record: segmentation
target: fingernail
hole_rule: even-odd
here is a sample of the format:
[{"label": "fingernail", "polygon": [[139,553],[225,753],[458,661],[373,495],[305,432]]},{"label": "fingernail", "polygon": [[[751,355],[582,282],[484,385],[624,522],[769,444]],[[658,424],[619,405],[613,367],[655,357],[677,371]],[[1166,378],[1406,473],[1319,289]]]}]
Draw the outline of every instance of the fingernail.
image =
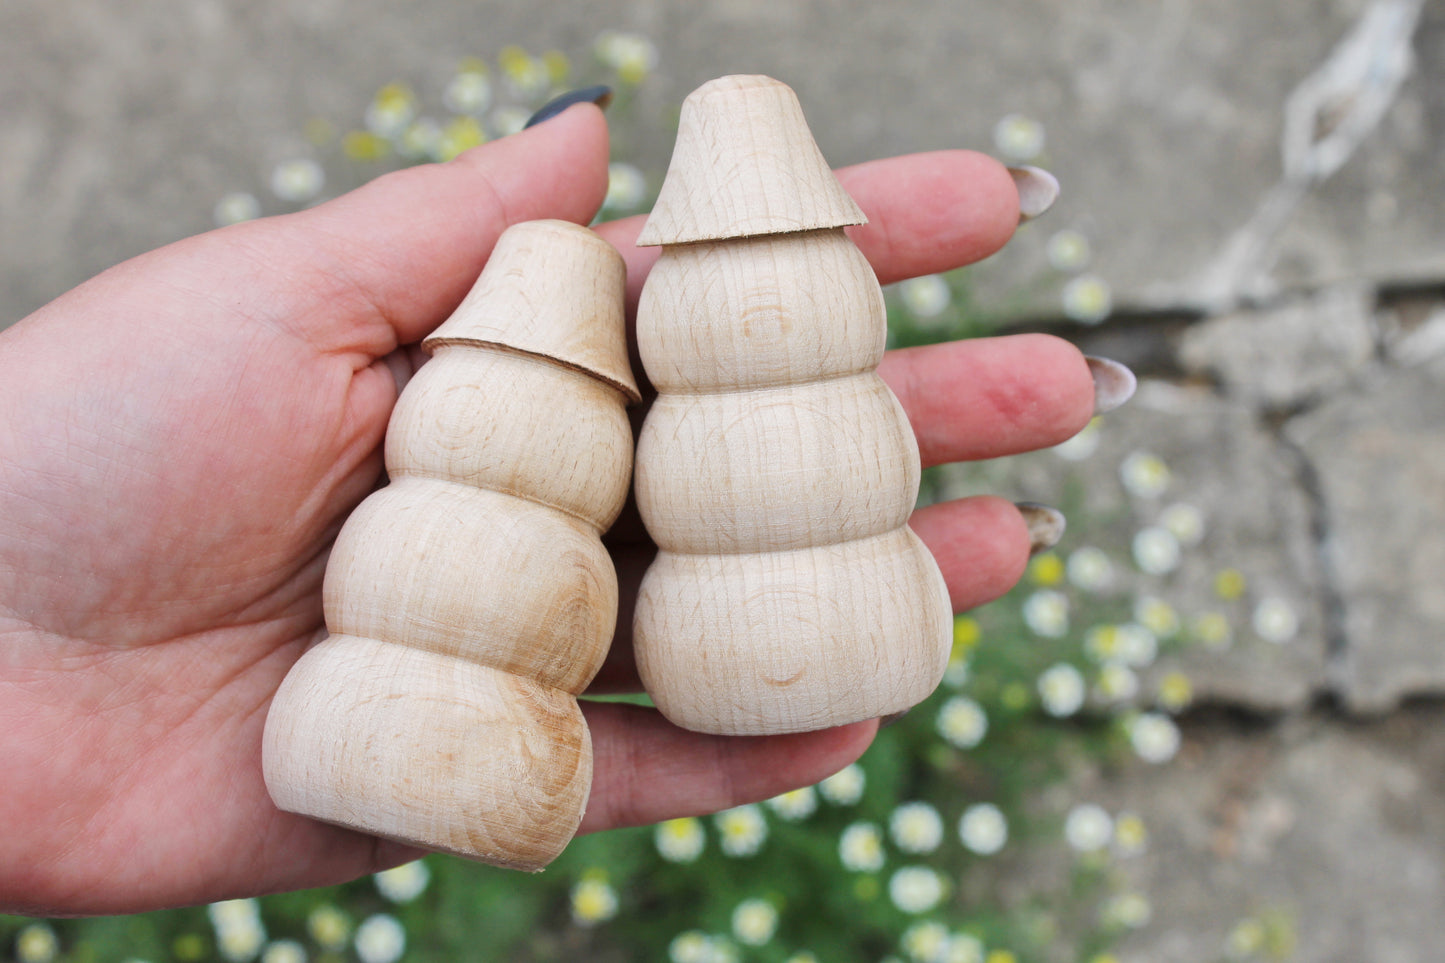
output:
[{"label": "fingernail", "polygon": [[1064,533],[1066,526],[1065,516],[1056,509],[1035,502],[1018,502],[1016,506],[1026,523],[1030,540],[1030,556],[1035,555],[1057,545]]},{"label": "fingernail", "polygon": [[878,721],[878,728],[882,729],[894,724],[904,717],[912,709],[906,709],[901,711],[893,713],[880,717]]},{"label": "fingernail", "polygon": [[613,93],[610,87],[603,85],[596,85],[567,92],[550,101],[537,110],[524,125],[524,130],[556,116],[570,107],[580,103],[592,103],[605,109],[612,99]]},{"label": "fingernail", "polygon": [[1095,385],[1095,414],[1102,414],[1113,410],[1121,406],[1133,396],[1137,387],[1137,379],[1133,372],[1124,365],[1109,359],[1093,356],[1085,356]]},{"label": "fingernail", "polygon": [[1020,210],[1019,223],[1024,223],[1040,216],[1049,210],[1060,194],[1060,186],[1058,180],[1050,173],[1040,168],[1031,166],[1009,167],[1009,172],[1013,179],[1018,193]]}]

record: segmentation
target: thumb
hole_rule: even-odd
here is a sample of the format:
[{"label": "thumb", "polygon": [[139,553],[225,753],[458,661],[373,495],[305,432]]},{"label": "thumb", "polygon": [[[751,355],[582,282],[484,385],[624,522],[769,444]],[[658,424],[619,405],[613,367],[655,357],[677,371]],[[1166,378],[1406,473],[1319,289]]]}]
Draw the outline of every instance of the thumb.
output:
[{"label": "thumb", "polygon": [[324,353],[358,351],[377,359],[401,345],[419,341],[446,318],[470,289],[501,233],[512,224],[546,217],[587,224],[601,206],[607,187],[608,132],[600,109],[585,103],[519,133],[477,147],[448,162],[414,167],[390,173],[334,200],[297,214],[244,223],[191,240],[219,245],[225,252],[244,250],[250,263],[236,267],[254,279],[258,267],[285,281],[284,297],[267,314]]}]

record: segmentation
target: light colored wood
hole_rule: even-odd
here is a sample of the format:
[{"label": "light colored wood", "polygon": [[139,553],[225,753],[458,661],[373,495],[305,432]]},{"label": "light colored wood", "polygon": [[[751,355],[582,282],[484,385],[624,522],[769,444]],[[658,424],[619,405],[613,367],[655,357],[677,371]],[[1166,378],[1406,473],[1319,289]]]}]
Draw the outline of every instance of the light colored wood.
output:
[{"label": "light colored wood", "polygon": [[704,395],[676,393],[660,395],[647,417],[638,442],[636,497],[650,534],[662,550],[692,553],[743,553],[783,551],[881,534],[904,525],[915,506],[920,477],[919,454],[914,435],[896,398],[878,375],[872,372],[776,388]]},{"label": "light colored wood", "polygon": [[673,723],[692,730],[739,735],[763,735],[820,729],[903,711],[923,700],[936,687],[947,664],[951,626],[946,587],[931,555],[910,529],[905,526],[875,537],[792,551],[733,555],[660,554],[643,579],[634,628],[639,671],[658,708]]},{"label": "light colored wood", "polygon": [[[841,230],[822,230],[795,234],[769,235],[722,244],[669,245],[650,272],[639,301],[638,320],[643,364],[659,391],[724,391],[791,384],[815,379],[822,373],[837,375],[875,370],[883,356],[886,342],[886,308],[869,263]],[[735,323],[717,324],[712,318],[733,318]]]},{"label": "light colored wood", "polygon": [[592,763],[589,734],[575,699],[562,691],[461,659],[441,657],[406,646],[336,634],[306,653],[284,680],[282,714],[268,718],[265,749],[267,785],[278,807],[374,835],[512,868],[534,870],[560,852],[573,835],[590,788]]},{"label": "light colored wood", "polygon": [[468,299],[425,344],[435,355],[409,382],[393,412],[384,449],[391,484],[367,498],[344,524],[329,558],[322,595],[330,637],[306,653],[284,680],[267,715],[262,762],[268,788],[278,807],[380,836],[526,871],[540,869],[558,854],[577,830],[591,788],[591,741],[576,698],[603,664],[616,625],[617,577],[599,536],[622,509],[631,468],[632,437],[624,405],[637,391],[627,361],[622,301],[625,271],[619,254],[597,236],[577,225],[545,221],[516,225],[504,233]]},{"label": "light colored wood", "polygon": [[680,116],[678,137],[662,189],[637,243],[648,246],[812,230],[865,223],[867,218],[837,181],[809,131],[795,93],[787,86],[764,76],[728,76],[704,84],[685,99]]},{"label": "light colored wood", "polygon": [[[946,585],[930,553],[905,525],[919,491],[919,452],[904,410],[876,372],[886,338],[886,318],[876,277],[841,229],[840,186],[823,163],[790,89],[766,78],[742,77],[711,82],[688,99],[667,182],[641,239],[667,245],[649,278],[639,305],[638,342],[644,365],[659,394],[640,433],[634,482],[641,516],[661,550],[644,579],[634,619],[634,646],[642,680],[661,711],[677,726],[719,734],[760,735],[819,729],[903,711],[925,698],[940,682],[951,644],[951,609]],[[830,211],[815,223],[796,212]]]}]

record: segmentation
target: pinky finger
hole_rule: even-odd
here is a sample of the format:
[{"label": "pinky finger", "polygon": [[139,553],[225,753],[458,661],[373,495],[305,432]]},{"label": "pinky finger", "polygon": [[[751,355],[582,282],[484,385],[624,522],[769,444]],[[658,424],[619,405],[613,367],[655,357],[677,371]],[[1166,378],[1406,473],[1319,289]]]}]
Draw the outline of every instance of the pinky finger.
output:
[{"label": "pinky finger", "polygon": [[998,598],[1012,588],[1024,574],[1031,546],[1028,527],[1018,508],[1007,500],[990,496],[978,496],[928,506],[915,512],[908,524],[930,549],[942,572],[948,586],[954,611],[962,612]]},{"label": "pinky finger", "polygon": [[735,737],[700,734],[675,727],[655,710],[622,704],[583,703],[594,745],[594,777],[591,795],[579,833],[654,823],[673,818],[701,815],[768,798],[820,781],[858,758],[869,745],[877,728],[874,720],[817,732],[761,737]]}]

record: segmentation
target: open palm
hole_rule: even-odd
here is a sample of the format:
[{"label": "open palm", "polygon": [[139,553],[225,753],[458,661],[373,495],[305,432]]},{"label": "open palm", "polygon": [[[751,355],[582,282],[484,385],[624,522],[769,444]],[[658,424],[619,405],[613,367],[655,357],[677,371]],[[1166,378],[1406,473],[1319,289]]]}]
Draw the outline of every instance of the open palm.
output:
[{"label": "open palm", "polygon": [[[272,695],[301,652],[324,632],[319,592],[328,549],[347,512],[379,483],[381,436],[418,342],[460,302],[506,225],[543,216],[587,223],[606,191],[607,133],[600,112],[587,105],[446,164],[401,171],[314,210],[213,231],[121,264],[0,334],[0,773],[0,908],[39,913],[117,913],[338,882],[412,857],[406,848],[276,810],[261,780],[261,731]],[[858,756],[872,737],[874,723],[797,736],[738,740],[681,732],[647,709],[589,703],[597,770],[584,831],[715,810],[813,782]],[[1079,429],[1092,413],[1093,381],[1077,351],[1057,340],[1026,336],[894,353],[881,369],[909,410],[926,463],[994,456],[1055,443]],[[840,173],[873,222],[854,235],[884,282],[971,262],[1002,246],[1017,223],[1017,197],[1003,168],[975,154],[948,152],[880,162]],[[959,609],[993,598],[1017,580],[1028,550],[1023,520],[1007,501],[972,499],[922,510],[912,522],[939,559]],[[627,256],[633,297],[655,254],[634,248],[636,219],[599,228]],[[614,540],[625,600],[651,549],[622,531]],[[625,631],[600,681],[613,688],[636,686]]]}]

